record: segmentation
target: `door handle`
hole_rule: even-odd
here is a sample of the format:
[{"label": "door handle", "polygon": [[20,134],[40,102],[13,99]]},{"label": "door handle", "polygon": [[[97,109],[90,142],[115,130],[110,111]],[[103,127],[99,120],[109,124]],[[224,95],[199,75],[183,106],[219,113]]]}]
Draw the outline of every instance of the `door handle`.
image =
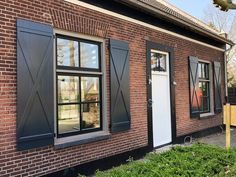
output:
[{"label": "door handle", "polygon": [[149,86],[150,85],[152,84],[152,80],[150,79],[148,79]]},{"label": "door handle", "polygon": [[151,107],[152,107],[153,101],[152,99],[148,99],[148,106]]}]

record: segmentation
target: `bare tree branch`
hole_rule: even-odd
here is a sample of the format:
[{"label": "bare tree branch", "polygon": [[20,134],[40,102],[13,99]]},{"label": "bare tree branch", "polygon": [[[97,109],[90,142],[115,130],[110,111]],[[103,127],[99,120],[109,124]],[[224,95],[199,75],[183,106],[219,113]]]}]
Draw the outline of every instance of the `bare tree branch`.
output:
[{"label": "bare tree branch", "polygon": [[[234,42],[236,42],[236,20],[235,11],[225,12],[221,11],[217,8],[216,8],[211,4],[209,4],[205,10],[204,12],[204,16],[203,21],[211,27],[216,30],[222,33],[224,32],[228,34],[228,38]],[[227,68],[227,76],[228,86],[233,87],[231,86],[235,87],[236,85],[236,48],[234,45],[232,48],[225,53]]]}]

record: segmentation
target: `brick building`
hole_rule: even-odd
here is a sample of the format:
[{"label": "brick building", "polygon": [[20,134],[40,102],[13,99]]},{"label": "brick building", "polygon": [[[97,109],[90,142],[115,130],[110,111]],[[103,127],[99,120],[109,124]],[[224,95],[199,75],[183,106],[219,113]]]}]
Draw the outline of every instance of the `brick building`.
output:
[{"label": "brick building", "polygon": [[87,164],[104,159],[116,159],[121,154],[144,153],[150,150],[170,143],[181,142],[185,136],[191,135],[195,136],[217,130],[222,123],[222,105],[225,96],[224,53],[226,44],[232,45],[232,43],[204,24],[163,1],[145,0],[110,1],[66,0],[1,0],[0,5],[0,47],[0,113],[1,117],[0,126],[0,176],[41,176],[83,164]]}]

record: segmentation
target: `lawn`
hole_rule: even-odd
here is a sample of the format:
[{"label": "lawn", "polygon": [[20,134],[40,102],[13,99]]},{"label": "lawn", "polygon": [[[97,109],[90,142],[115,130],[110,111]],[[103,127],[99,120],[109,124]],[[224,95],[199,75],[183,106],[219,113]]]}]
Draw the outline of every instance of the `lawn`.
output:
[{"label": "lawn", "polygon": [[141,161],[132,161],[127,164],[119,166],[104,172],[97,171],[95,175],[97,177],[138,177],[136,176],[145,177],[163,177],[186,176],[200,177],[225,176],[236,176],[236,148],[227,151],[222,148],[214,146],[201,144],[193,144],[192,146],[184,147],[178,146],[173,148],[169,151],[160,154],[150,153]]}]

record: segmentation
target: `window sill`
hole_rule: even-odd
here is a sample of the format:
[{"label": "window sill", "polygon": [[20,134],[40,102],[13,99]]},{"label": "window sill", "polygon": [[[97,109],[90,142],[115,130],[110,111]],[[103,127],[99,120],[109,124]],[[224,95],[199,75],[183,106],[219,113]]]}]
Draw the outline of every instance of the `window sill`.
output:
[{"label": "window sill", "polygon": [[100,131],[98,132],[88,133],[86,134],[73,136],[61,138],[57,138],[55,139],[54,148],[56,149],[60,149],[69,147],[83,144],[90,143],[98,141],[105,140],[111,138],[111,134],[108,132],[104,131]]},{"label": "window sill", "polygon": [[200,121],[202,119],[214,118],[212,117],[216,115],[213,113],[202,113],[204,114],[200,114],[200,119],[199,117]]}]

